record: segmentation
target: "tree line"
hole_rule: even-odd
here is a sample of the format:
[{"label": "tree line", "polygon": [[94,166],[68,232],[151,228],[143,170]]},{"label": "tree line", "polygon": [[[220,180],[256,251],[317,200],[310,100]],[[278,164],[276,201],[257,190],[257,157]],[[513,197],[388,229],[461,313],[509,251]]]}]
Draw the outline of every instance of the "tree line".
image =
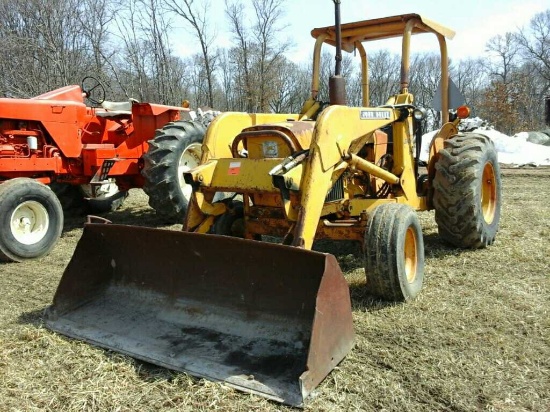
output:
[{"label": "tree line", "polygon": [[[274,112],[297,112],[309,94],[311,78],[311,63],[295,63],[286,56],[293,44],[285,35],[285,0],[224,0],[225,26],[232,43],[226,47],[218,47],[219,30],[211,19],[210,1],[184,0],[1,0],[0,5],[0,33],[5,55],[0,61],[0,97],[32,97],[64,85],[77,84],[86,76],[98,77],[106,87],[109,100],[135,99],[178,106],[185,98],[194,107],[208,106],[223,111]],[[492,38],[487,44],[485,54],[475,59],[451,60],[450,75],[475,115],[486,119],[500,131],[511,134],[518,131],[544,128],[544,97],[550,94],[550,10],[534,15],[527,26]],[[399,89],[400,56],[384,49],[369,54],[370,105],[381,105]],[[419,106],[429,108],[440,80],[440,63],[438,53],[422,53],[411,56],[411,90]],[[360,106],[361,98],[359,58],[346,54],[342,62],[343,74],[347,79],[348,104]],[[328,100],[327,91],[328,78],[334,69],[334,49],[325,46],[322,57],[320,98]],[[194,54],[183,58],[176,52],[177,32],[182,28],[192,34]]]}]

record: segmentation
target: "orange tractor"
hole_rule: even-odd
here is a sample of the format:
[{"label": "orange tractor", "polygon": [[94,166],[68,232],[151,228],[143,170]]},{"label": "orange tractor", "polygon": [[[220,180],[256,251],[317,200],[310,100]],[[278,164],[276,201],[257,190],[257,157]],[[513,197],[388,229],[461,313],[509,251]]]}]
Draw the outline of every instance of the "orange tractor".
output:
[{"label": "orange tractor", "polygon": [[[124,102],[105,102],[105,89],[97,79],[86,77],[81,86],[71,85],[28,99],[0,98],[0,260],[17,261],[41,256],[50,251],[60,236],[63,225],[63,210],[85,205],[90,211],[101,212],[115,209],[122,204],[130,188],[143,188],[149,196],[149,203],[158,213],[170,219],[183,219],[191,191],[183,181],[182,172],[199,164],[205,127],[187,107],[177,107],[132,101]],[[85,98],[91,105],[85,105]]]}]

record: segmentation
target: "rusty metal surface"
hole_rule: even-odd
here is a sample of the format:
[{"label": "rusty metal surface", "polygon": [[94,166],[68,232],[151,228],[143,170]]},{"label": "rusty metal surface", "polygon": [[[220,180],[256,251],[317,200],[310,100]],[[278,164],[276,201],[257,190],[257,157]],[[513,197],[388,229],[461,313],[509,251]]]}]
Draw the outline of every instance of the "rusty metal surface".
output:
[{"label": "rusty metal surface", "polygon": [[286,134],[289,138],[293,140],[298,147],[298,150],[306,149],[310,147],[314,126],[315,128],[315,122],[311,121],[286,121],[288,122],[275,123],[271,123],[260,125],[256,125],[247,129],[249,131],[267,131],[274,130]]},{"label": "rusty metal surface", "polygon": [[353,345],[353,333],[349,288],[333,256],[289,247],[226,237],[119,225],[87,224],[73,256],[63,275],[45,324],[55,331],[159,365],[209,379],[223,381],[234,387],[298,407],[311,391],[347,354]]}]

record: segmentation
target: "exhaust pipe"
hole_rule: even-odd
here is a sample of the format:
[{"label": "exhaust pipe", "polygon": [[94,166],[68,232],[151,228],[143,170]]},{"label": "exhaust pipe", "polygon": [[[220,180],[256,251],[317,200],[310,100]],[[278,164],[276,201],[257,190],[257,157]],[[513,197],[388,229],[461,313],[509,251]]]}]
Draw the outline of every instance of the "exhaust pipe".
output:
[{"label": "exhaust pipe", "polygon": [[335,18],[336,40],[335,70],[335,75],[330,77],[329,82],[329,101],[331,105],[346,105],[346,101],[345,80],[341,74],[342,51],[340,6],[341,0],[333,0],[335,5]]}]

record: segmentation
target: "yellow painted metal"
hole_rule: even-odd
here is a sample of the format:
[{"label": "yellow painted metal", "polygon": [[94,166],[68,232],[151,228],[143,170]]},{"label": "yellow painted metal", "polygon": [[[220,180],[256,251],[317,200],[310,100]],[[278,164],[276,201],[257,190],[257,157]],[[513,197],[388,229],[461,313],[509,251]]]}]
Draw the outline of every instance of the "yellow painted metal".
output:
[{"label": "yellow painted metal", "polygon": [[316,135],[317,141],[312,143],[310,150],[310,155],[304,169],[303,177],[301,183],[301,195],[297,221],[293,236],[293,240],[292,245],[309,249],[311,249],[314,240],[324,203],[325,198],[332,184],[331,178],[334,165],[328,169],[324,169],[321,158],[321,151],[318,144],[319,136],[323,129],[321,127]]},{"label": "yellow painted metal", "polygon": [[361,74],[362,99],[362,103],[363,107],[368,107],[370,99],[369,81],[368,74],[368,60],[366,52],[361,42],[356,42],[355,46],[359,52],[361,60],[361,65],[362,69]]},{"label": "yellow painted metal", "polygon": [[435,165],[438,159],[439,153],[444,147],[444,141],[457,134],[458,132],[457,121],[445,123],[442,127],[434,136],[430,145],[429,153],[428,170],[428,175],[432,177],[435,176]]},{"label": "yellow painted metal", "polygon": [[[350,23],[341,25],[341,30],[342,42],[347,45],[352,44],[356,41],[370,41],[402,36],[406,25],[409,20],[414,19],[419,20],[422,24],[415,27],[413,34],[426,33],[437,33],[451,40],[455,35],[454,31],[440,24],[418,14],[404,14],[399,15]],[[326,27],[313,29],[311,33],[313,37],[317,39],[322,35],[326,36],[325,42],[334,45],[336,34],[334,25]]]},{"label": "yellow painted metal", "polygon": [[[352,52],[357,49],[361,57],[362,63],[362,78],[363,106],[368,107],[368,68],[366,54],[361,42],[378,40],[396,37],[402,37],[401,88],[401,93],[407,93],[409,84],[410,56],[410,40],[412,35],[424,33],[432,33],[436,35],[440,47],[441,67],[441,83],[442,123],[448,122],[448,80],[449,76],[448,65],[448,55],[446,43],[446,39],[451,39],[456,35],[454,31],[436,22],[418,14],[405,14],[344,24],[341,27],[342,49],[348,52]],[[313,29],[311,33],[316,40],[314,52],[313,75],[312,98],[315,99],[317,95],[319,82],[319,60],[321,45],[325,43],[335,46],[336,42],[336,30],[335,26]]]},{"label": "yellow painted metal", "polygon": [[207,215],[206,217],[200,224],[195,231],[196,233],[200,233],[204,234],[209,233],[209,232],[212,227],[213,226],[216,215]]},{"label": "yellow painted metal", "polygon": [[441,106],[442,124],[449,122],[449,80],[448,57],[448,53],[445,38],[442,34],[437,34],[437,38],[440,46],[441,77]]},{"label": "yellow painted metal", "polygon": [[234,191],[236,187],[240,193],[252,193],[273,192],[277,190],[272,183],[269,171],[282,162],[282,159],[267,159],[225,158],[217,160],[217,166],[209,186],[218,191]]},{"label": "yellow painted metal", "polygon": [[398,115],[396,109],[386,108],[363,108],[340,106],[330,106],[322,112],[317,119],[315,136],[312,142],[312,147],[317,147],[320,152],[320,159],[322,163],[322,170],[325,172],[330,170],[341,161],[350,145],[358,139],[368,139],[372,132],[393,122],[397,119]]},{"label": "yellow painted metal", "polygon": [[[289,156],[291,152],[300,151],[309,147],[312,137],[315,122],[311,121],[287,121],[289,122],[271,123],[254,126],[247,128],[235,138],[235,141],[242,141],[248,152],[248,158],[278,157],[280,158]],[[278,143],[275,151],[274,143]]]},{"label": "yellow painted metal", "polygon": [[236,135],[240,133],[244,128],[260,124],[283,122],[289,120],[298,120],[299,114],[253,114],[237,112],[227,112],[219,115],[209,125],[203,144],[202,149],[203,153],[201,163],[204,163],[210,159],[231,157],[231,144]]},{"label": "yellow painted metal", "polygon": [[[321,48],[324,43],[335,44],[335,27],[313,29],[312,34],[316,39],[313,55],[311,98],[304,103],[300,114],[261,114],[227,113],[217,118],[210,126],[203,147],[204,170],[192,171],[190,175],[197,193],[202,193],[202,201],[193,201],[187,219],[195,225],[186,224],[186,229],[201,227],[197,222],[208,217],[204,203],[212,200],[216,191],[239,192],[245,200],[245,223],[251,232],[263,234],[284,232],[294,246],[310,249],[316,236],[356,237],[366,222],[366,217],[373,208],[384,203],[405,203],[418,210],[428,209],[428,199],[417,194],[413,147],[412,118],[410,112],[414,99],[409,92],[410,36],[421,33],[436,34],[440,46],[443,84],[442,105],[447,108],[448,73],[446,39],[454,37],[454,32],[415,13],[342,25],[343,46],[346,51],[357,50],[361,59],[362,75],[361,82],[363,107],[329,106],[320,113],[321,104],[318,100]],[[389,98],[386,105],[381,107],[369,107],[368,56],[361,42],[402,36],[401,92]],[[375,145],[374,132],[390,124],[393,138],[392,169],[388,170],[366,159],[363,149],[368,145]],[[371,198],[365,195],[369,181],[382,179],[389,187],[383,198]],[[447,123],[437,134],[431,155],[435,158],[443,140],[456,133],[456,123]],[[307,148],[307,157],[289,170],[277,169],[286,156]],[[335,198],[326,196],[340,178],[342,192]],[[249,158],[237,157],[236,143],[249,149]],[[257,215],[248,216],[250,209],[249,198]],[[238,135],[233,152],[229,148]],[[281,214],[273,213],[278,207]]]},{"label": "yellow painted metal", "polygon": [[370,174],[383,180],[391,184],[396,184],[400,181],[399,177],[376,165],[358,156],[353,154],[350,154],[343,157],[350,165],[355,167],[358,169]]},{"label": "yellow painted metal", "polygon": [[210,185],[215,169],[216,171],[217,161],[215,160],[210,160],[205,163],[201,164],[194,168],[184,174],[185,179],[188,183],[192,182],[196,182],[203,185]]},{"label": "yellow painted metal", "polygon": [[[402,108],[353,108],[342,106],[331,106],[323,111],[316,121],[313,133],[299,143],[303,146],[310,139],[309,154],[306,161],[274,179],[280,179],[279,185],[274,185],[270,172],[285,159],[222,158],[210,161],[201,169],[189,173],[202,192],[211,193],[218,191],[237,192],[254,196],[263,193],[270,196],[279,193],[282,197],[284,217],[288,222],[293,222],[293,245],[310,249],[318,231],[322,216],[334,213],[344,216],[357,217],[379,204],[391,202],[406,203],[419,210],[426,207],[425,199],[417,195],[412,156],[411,116],[405,116],[403,121],[397,121],[402,115],[401,110],[409,110]],[[386,199],[370,199],[350,197],[350,192],[345,193],[342,202],[325,203],[325,198],[336,180],[349,170],[349,164],[342,157],[350,159],[357,169],[381,178],[395,186],[395,194]],[[361,158],[349,150],[357,151],[367,143],[373,141],[373,131],[391,123],[393,128],[394,168],[391,173]],[[412,95],[402,94],[394,97],[391,102],[396,105],[408,105],[412,100]],[[358,229],[356,225],[327,229],[324,233],[340,234]],[[276,130],[287,127],[291,130],[286,121],[277,125],[268,126]],[[256,137],[261,143],[264,138],[260,132]],[[300,122],[296,122],[296,130],[311,130],[298,127]],[[206,209],[202,205],[199,210],[204,213]],[[190,215],[197,214],[191,207]],[[215,170],[210,169],[215,165]]]},{"label": "yellow painted metal", "polygon": [[[411,162],[410,159],[406,159],[406,156],[409,155],[409,146],[411,146],[411,136],[409,131],[410,129],[408,124],[398,123],[393,124],[394,146],[394,163],[392,171],[395,175],[401,175],[404,171],[407,165],[404,163],[407,162],[410,167]],[[406,143],[407,147],[404,146]]]},{"label": "yellow painted metal", "polygon": [[[300,191],[301,184],[301,180],[304,173],[303,164],[299,164],[298,166],[292,169],[285,173],[282,177],[286,189],[298,192]],[[290,197],[283,197],[284,206],[283,206],[285,215],[288,220],[292,221],[296,221],[298,218],[298,211],[295,204]]]},{"label": "yellow painted metal", "polygon": [[194,191],[189,203],[186,218],[184,222],[182,230],[187,231],[195,231],[199,233],[207,233],[212,225],[216,217],[221,215],[227,211],[227,206],[221,202],[212,203],[213,194],[209,193],[204,193],[200,191]]}]

